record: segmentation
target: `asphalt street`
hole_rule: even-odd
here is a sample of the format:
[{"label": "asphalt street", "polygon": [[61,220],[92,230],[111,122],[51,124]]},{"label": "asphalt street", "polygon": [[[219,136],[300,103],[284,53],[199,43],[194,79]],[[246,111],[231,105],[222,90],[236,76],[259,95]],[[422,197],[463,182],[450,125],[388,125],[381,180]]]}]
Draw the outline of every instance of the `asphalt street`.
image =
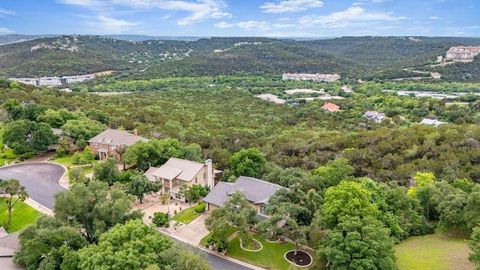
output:
[{"label": "asphalt street", "polygon": [[30,164],[22,164],[5,167],[0,168],[0,179],[4,180],[17,179],[26,189],[29,195],[29,197],[42,205],[52,210],[53,211],[55,199],[54,197],[56,193],[66,190],[58,184],[59,180],[64,175],[64,167],[55,164],[45,163],[32,163]]}]

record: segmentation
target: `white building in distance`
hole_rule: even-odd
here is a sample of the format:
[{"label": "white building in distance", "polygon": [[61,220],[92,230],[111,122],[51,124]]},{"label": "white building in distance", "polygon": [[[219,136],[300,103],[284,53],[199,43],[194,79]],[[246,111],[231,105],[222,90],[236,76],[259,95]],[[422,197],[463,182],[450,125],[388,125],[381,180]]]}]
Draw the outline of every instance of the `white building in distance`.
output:
[{"label": "white building in distance", "polygon": [[104,73],[95,73],[97,74],[76,75],[72,76],[52,77],[30,78],[8,78],[10,80],[25,84],[37,86],[45,86],[49,87],[54,86],[60,86],[73,83],[80,83],[93,80],[95,77],[104,75]]},{"label": "white building in distance", "polygon": [[436,127],[437,127],[443,124],[446,124],[446,122],[443,122],[436,119],[424,118],[420,123],[420,124],[429,125]]},{"label": "white building in distance", "polygon": [[284,73],[282,77],[283,80],[305,80],[323,82],[333,82],[338,80],[341,78],[339,74],[324,74],[316,73],[312,74],[308,73]]},{"label": "white building in distance", "polygon": [[449,49],[446,54],[445,60],[450,60],[456,62],[472,62],[476,56],[480,55],[480,46],[454,46]]}]

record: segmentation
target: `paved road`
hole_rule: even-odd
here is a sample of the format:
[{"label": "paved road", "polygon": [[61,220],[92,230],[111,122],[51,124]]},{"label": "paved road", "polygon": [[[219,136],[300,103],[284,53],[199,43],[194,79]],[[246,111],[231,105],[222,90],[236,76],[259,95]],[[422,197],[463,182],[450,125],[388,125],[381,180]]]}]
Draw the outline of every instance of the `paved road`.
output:
[{"label": "paved road", "polygon": [[[218,256],[212,254],[200,249],[194,247],[188,244],[181,242],[174,238],[170,238],[174,241],[180,244],[197,252],[205,258],[210,264],[211,265],[213,270],[252,270],[251,268],[235,263]],[[170,236],[166,234],[165,234],[163,235]]]},{"label": "paved road", "polygon": [[54,196],[56,193],[66,190],[57,183],[64,173],[64,167],[55,164],[45,163],[32,163],[30,164],[22,164],[0,168],[0,179],[6,180],[11,179],[16,179],[20,181],[21,185],[25,186],[29,195],[29,197],[42,205],[53,210],[54,206]]},{"label": "paved road", "polygon": [[[31,198],[49,209],[53,210],[54,206],[54,196],[56,193],[66,190],[57,183],[64,173],[64,168],[58,165],[49,163],[32,163],[28,164],[23,164],[0,168],[0,179],[8,180],[13,178],[19,180],[22,185],[26,187],[28,193]],[[202,250],[196,249],[211,263],[213,270],[250,270],[252,269],[227,260],[209,253]]]}]

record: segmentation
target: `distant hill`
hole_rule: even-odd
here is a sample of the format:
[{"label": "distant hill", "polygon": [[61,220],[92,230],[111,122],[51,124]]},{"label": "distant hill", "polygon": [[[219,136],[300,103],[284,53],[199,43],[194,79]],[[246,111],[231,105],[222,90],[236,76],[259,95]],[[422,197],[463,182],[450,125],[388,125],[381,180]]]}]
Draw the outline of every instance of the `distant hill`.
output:
[{"label": "distant hill", "polygon": [[[272,74],[279,75],[285,72],[305,72],[340,73],[343,77],[358,78],[389,78],[401,73],[404,68],[422,69],[435,61],[437,56],[445,54],[449,47],[456,45],[480,45],[480,39],[468,38],[387,37],[349,37],[315,40],[303,40],[244,37],[245,38],[178,38],[170,40],[166,37],[132,36],[64,36],[41,38],[0,46],[0,74],[6,76],[41,76],[81,74],[105,70],[115,70],[133,77],[149,78],[161,76],[186,76],[232,74]],[[463,68],[456,64],[442,68],[442,72],[453,75],[445,77],[452,80],[476,80],[480,77],[478,67],[472,70],[473,74],[466,76],[458,75],[470,66],[478,66],[477,60]]]},{"label": "distant hill", "polygon": [[30,35],[12,34],[8,34],[6,35],[0,35],[0,45],[15,43],[31,40],[40,38],[45,37],[52,37],[55,35]]}]

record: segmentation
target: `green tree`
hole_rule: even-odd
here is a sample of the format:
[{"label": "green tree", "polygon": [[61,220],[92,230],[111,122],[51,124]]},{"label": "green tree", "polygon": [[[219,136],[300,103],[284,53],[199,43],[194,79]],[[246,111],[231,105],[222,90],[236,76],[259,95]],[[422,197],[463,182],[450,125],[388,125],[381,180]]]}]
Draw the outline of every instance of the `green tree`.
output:
[{"label": "green tree", "polygon": [[256,148],[249,148],[247,149],[243,149],[239,151],[232,155],[230,159],[230,170],[232,174],[238,177],[239,176],[260,177],[262,173],[263,173],[265,169],[266,161],[264,154],[260,150]]},{"label": "green tree", "polygon": [[313,173],[315,175],[321,177],[322,185],[323,187],[327,188],[331,186],[335,186],[341,182],[339,181],[351,179],[351,175],[352,175],[354,171],[354,167],[350,166],[348,160],[345,158],[339,158],[328,162],[325,166],[321,166],[314,170]]},{"label": "green tree", "polygon": [[114,189],[110,191],[106,183],[95,181],[90,181],[88,185],[82,184],[75,184],[67,191],[56,194],[55,199],[55,217],[64,222],[73,226],[79,226],[83,235],[91,243],[96,242],[101,234],[117,224],[122,223],[130,219],[138,218],[142,216],[141,212],[131,210],[133,198],[121,190]]},{"label": "green tree", "polygon": [[160,253],[161,262],[160,265],[165,265],[164,269],[187,270],[210,270],[211,268],[209,264],[205,260],[202,256],[196,253],[189,250],[185,247],[179,245],[175,245],[170,248]]},{"label": "green tree", "polygon": [[24,201],[28,198],[28,194],[25,188],[21,185],[19,181],[15,179],[5,180],[1,180],[0,185],[1,193],[7,195],[6,201],[8,216],[7,222],[4,225],[7,230],[10,228],[12,217],[12,212],[15,205],[20,201]]},{"label": "green tree", "polygon": [[127,148],[127,149],[124,155],[124,159],[126,163],[134,165],[140,170],[144,171],[153,166],[158,166],[163,164],[170,158],[181,158],[199,162],[202,160],[200,148],[199,146],[194,144],[188,145],[183,144],[176,139],[164,139],[162,140],[153,140],[146,142],[139,142]]},{"label": "green tree", "polygon": [[480,224],[480,185],[477,184],[470,195],[469,196],[467,200],[467,203],[464,209],[464,220],[466,221],[466,225],[469,232],[474,228]]},{"label": "green tree", "polygon": [[249,202],[246,199],[244,194],[240,192],[236,192],[231,195],[229,200],[225,203],[224,207],[213,210],[210,216],[207,218],[206,223],[207,228],[215,234],[219,234],[219,232],[225,230],[225,226],[228,225],[235,228],[239,235],[239,237],[244,244],[249,244],[253,239],[249,231],[252,226],[257,223],[256,211],[251,207]]},{"label": "green tree", "polygon": [[464,209],[467,204],[468,196],[466,193],[458,189],[456,192],[448,195],[438,204],[437,209],[439,213],[439,226],[446,230],[455,230],[465,232],[467,231],[466,224],[464,217]]},{"label": "green tree", "polygon": [[14,257],[15,262],[29,270],[36,270],[59,269],[63,262],[66,250],[77,250],[88,244],[82,234],[75,228],[67,226],[55,218],[47,216],[42,216],[37,220],[36,224],[28,227],[19,234],[20,248]]},{"label": "green tree", "polygon": [[126,189],[127,193],[136,196],[137,200],[138,198],[140,202],[142,205],[144,196],[148,194],[154,193],[159,191],[161,187],[161,183],[159,182],[153,182],[148,179],[145,175],[141,174],[134,174],[130,179],[130,183],[128,183]]},{"label": "green tree", "polygon": [[106,160],[102,162],[101,162],[94,166],[93,179],[107,183],[110,188],[115,182],[119,180],[121,176],[115,159],[114,158],[110,158]]},{"label": "green tree", "polygon": [[208,187],[196,184],[192,184],[194,185],[182,185],[180,188],[180,194],[185,198],[187,202],[196,202],[207,195],[209,191]]},{"label": "green tree", "polygon": [[351,181],[343,181],[336,186],[331,187],[327,189],[324,195],[324,202],[321,207],[319,217],[322,223],[325,227],[330,229],[335,227],[339,222],[342,217],[365,217],[370,216],[377,217],[379,213],[378,208],[372,201],[372,194],[362,183]]},{"label": "green tree", "polygon": [[43,123],[38,124],[32,121],[24,120],[18,120],[7,124],[3,137],[3,142],[19,154],[34,153],[47,150],[49,146],[55,143],[57,139],[50,127],[47,124]]},{"label": "green tree", "polygon": [[87,118],[83,118],[81,119],[75,119],[69,120],[62,126],[62,130],[65,135],[73,139],[76,145],[83,148],[86,144],[88,140],[102,132],[105,128],[105,126],[97,121],[91,120]]},{"label": "green tree", "polygon": [[394,242],[389,236],[389,231],[385,228],[381,222],[372,217],[349,216],[344,216],[339,219],[339,223],[332,229],[322,241],[322,245],[318,252],[319,256],[328,260],[328,269],[382,269],[386,270],[397,269],[393,248]]},{"label": "green tree", "polygon": [[[118,224],[107,232],[101,235],[97,244],[93,244],[78,251],[78,256],[79,260],[78,269],[143,269],[151,265],[163,266],[161,255],[162,252],[172,248],[172,243],[169,239],[155,231],[153,228],[145,225],[139,220],[133,220],[123,224]],[[172,258],[173,261],[179,258]]]},{"label": "green tree", "polygon": [[470,237],[469,245],[471,250],[471,253],[469,258],[476,266],[475,270],[480,270],[480,226],[478,226],[474,228],[472,233]]},{"label": "green tree", "polygon": [[24,110],[22,104],[19,103],[18,100],[14,99],[10,99],[3,103],[3,108],[7,111],[9,118],[9,120],[15,120],[20,119],[23,115]]},{"label": "green tree", "polygon": [[59,111],[58,111],[51,109],[47,109],[42,115],[38,116],[36,120],[39,122],[43,122],[47,123],[53,128],[58,128],[62,127],[65,123],[65,121],[62,117]]}]

